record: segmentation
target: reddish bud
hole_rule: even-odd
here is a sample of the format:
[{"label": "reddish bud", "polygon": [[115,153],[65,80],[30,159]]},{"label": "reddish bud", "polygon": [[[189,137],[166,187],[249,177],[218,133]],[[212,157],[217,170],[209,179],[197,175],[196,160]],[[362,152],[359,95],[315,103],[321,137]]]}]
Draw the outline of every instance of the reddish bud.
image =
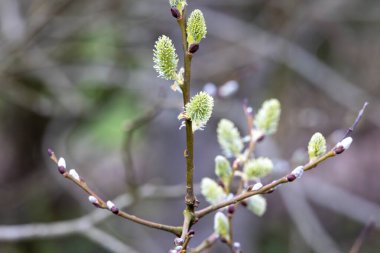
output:
[{"label": "reddish bud", "polygon": [[181,18],[181,14],[179,10],[175,7],[172,7],[171,9],[171,13],[174,18],[179,19]]},{"label": "reddish bud", "polygon": [[293,174],[289,174],[288,176],[287,174],[287,178],[288,182],[290,182],[294,181],[297,177]]},{"label": "reddish bud", "polygon": [[343,153],[345,150],[343,146],[339,146],[334,148],[334,153],[337,155]]},{"label": "reddish bud", "polygon": [[233,205],[229,205],[227,209],[227,211],[229,215],[233,215],[235,211],[235,206]]},{"label": "reddish bud", "polygon": [[63,166],[58,166],[58,171],[62,174],[64,174],[66,171],[65,167]]},{"label": "reddish bud", "polygon": [[110,211],[115,214],[117,215],[119,213],[119,209],[118,208],[114,206],[114,207],[111,208]]},{"label": "reddish bud", "polygon": [[53,150],[49,148],[47,151],[50,158],[51,157],[54,155],[54,151]]},{"label": "reddish bud", "polygon": [[189,53],[193,54],[197,52],[199,49],[199,44],[191,44],[188,50],[189,52]]}]

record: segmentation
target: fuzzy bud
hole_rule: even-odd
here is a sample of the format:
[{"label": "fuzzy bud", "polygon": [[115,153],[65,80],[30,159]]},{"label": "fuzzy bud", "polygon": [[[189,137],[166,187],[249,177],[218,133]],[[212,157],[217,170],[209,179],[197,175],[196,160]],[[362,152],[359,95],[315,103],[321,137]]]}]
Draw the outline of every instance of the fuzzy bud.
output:
[{"label": "fuzzy bud", "polygon": [[258,183],[254,184],[251,190],[254,191],[260,190],[263,186],[263,184],[261,183]]},{"label": "fuzzy bud", "polygon": [[107,204],[107,207],[112,213],[117,214],[118,214],[119,210],[112,201],[107,201],[106,206]]},{"label": "fuzzy bud", "polygon": [[176,239],[175,237],[174,244],[177,246],[182,246],[184,244],[184,240],[181,238],[177,237]]},{"label": "fuzzy bud", "polygon": [[219,123],[217,129],[217,137],[219,144],[222,148],[223,152],[227,157],[238,156],[240,152],[241,152],[243,148],[243,144],[239,131],[231,121],[226,119],[222,119]]},{"label": "fuzzy bud", "polygon": [[201,182],[201,193],[210,204],[214,204],[218,203],[222,201],[226,198],[226,195],[224,191],[221,186],[220,186],[213,180],[209,178],[203,178]]},{"label": "fuzzy bud", "polygon": [[178,56],[175,49],[174,45],[172,41],[169,37],[163,35],[158,38],[155,44],[155,47],[153,51],[153,60],[155,64],[154,69],[158,72],[159,76],[167,80],[177,80],[177,72]]},{"label": "fuzzy bud", "polygon": [[80,177],[78,173],[77,173],[75,169],[71,169],[69,172],[69,175],[75,179],[75,180],[80,181]]},{"label": "fuzzy bud", "polygon": [[255,125],[257,129],[261,130],[264,134],[269,135],[270,135],[276,132],[281,112],[281,107],[280,102],[276,99],[272,99],[265,101],[262,106],[259,110],[255,118]]},{"label": "fuzzy bud", "polygon": [[232,175],[232,169],[228,160],[223,156],[217,156],[215,159],[215,174],[221,179],[225,186],[229,184],[229,181]]},{"label": "fuzzy bud", "polygon": [[95,207],[99,207],[99,202],[97,198],[91,195],[88,197],[89,202],[93,204]]},{"label": "fuzzy bud", "polygon": [[182,246],[176,246],[175,248],[176,252],[180,252],[182,250]]},{"label": "fuzzy bud", "polygon": [[340,154],[344,152],[344,151],[348,149],[353,141],[352,137],[346,137],[346,138],[342,140],[343,141],[337,143],[334,149],[334,150],[336,154]]},{"label": "fuzzy bud", "polygon": [[268,158],[262,157],[258,157],[260,158],[250,160],[246,162],[243,169],[248,179],[253,179],[259,177],[263,177],[267,175],[271,172],[273,168],[273,164],[271,160]]},{"label": "fuzzy bud", "polygon": [[304,167],[303,166],[299,166],[295,168],[291,173],[291,175],[294,175],[297,179],[302,177],[304,171]]},{"label": "fuzzy bud", "polygon": [[214,100],[213,99],[210,95],[203,91],[202,91],[198,93],[198,94],[191,98],[190,102],[186,104],[185,109],[185,113],[187,117],[191,119],[192,123],[193,131],[195,131],[199,129],[202,130],[205,126],[211,116],[214,104]]},{"label": "fuzzy bud", "polygon": [[224,239],[229,240],[229,223],[227,217],[221,212],[217,212],[214,218],[214,232],[219,236]]},{"label": "fuzzy bud", "polygon": [[206,23],[202,12],[198,9],[196,9],[191,13],[187,23],[187,40],[189,45],[196,43],[199,44],[201,40],[202,39],[206,37],[207,31]]},{"label": "fuzzy bud", "polygon": [[326,150],[326,141],[324,137],[321,133],[317,132],[311,138],[308,145],[308,149],[309,159],[312,160],[313,160],[325,154]]},{"label": "fuzzy bud", "polygon": [[65,159],[61,157],[60,159],[59,157],[58,163],[58,167],[64,167],[62,168],[66,169],[66,164]]},{"label": "fuzzy bud", "polygon": [[256,215],[260,217],[265,213],[267,205],[266,199],[260,195],[255,195],[247,199],[247,208]]},{"label": "fuzzy bud", "polygon": [[169,0],[169,3],[172,9],[175,8],[177,9],[180,14],[179,17],[181,17],[184,7],[187,5],[186,0]]}]

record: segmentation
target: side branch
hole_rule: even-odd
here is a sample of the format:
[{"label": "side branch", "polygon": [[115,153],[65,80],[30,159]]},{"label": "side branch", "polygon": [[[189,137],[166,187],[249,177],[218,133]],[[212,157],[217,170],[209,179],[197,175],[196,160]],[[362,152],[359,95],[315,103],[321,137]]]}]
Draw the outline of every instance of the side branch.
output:
[{"label": "side branch", "polygon": [[127,213],[119,209],[115,206],[113,202],[104,200],[96,194],[78,174],[75,170],[66,171],[66,166],[65,162],[61,163],[61,158],[59,161],[52,150],[49,150],[49,155],[51,159],[58,165],[58,169],[61,174],[67,179],[73,182],[83,190],[89,195],[89,201],[96,207],[102,209],[106,209],[110,211],[114,214],[126,219],[145,226],[152,228],[161,230],[166,231],[175,235],[180,236],[182,232],[182,227],[178,226],[171,226],[150,221],[143,219]]},{"label": "side branch", "polygon": [[[224,207],[234,204],[234,205],[252,196],[259,194],[263,194],[272,192],[278,186],[282,184],[294,181],[298,177],[293,174],[289,174],[270,183],[264,186],[258,190],[245,192],[229,200],[224,201],[207,207],[196,212],[195,216],[197,220],[212,212]],[[333,157],[342,153],[345,149],[349,148],[343,145],[343,143],[353,131],[362,117],[364,111],[368,104],[367,101],[363,107],[360,111],[354,123],[349,129],[346,134],[344,139],[340,142],[328,152],[322,156],[315,160],[311,161],[303,166],[300,166],[301,171],[307,171],[311,169],[316,167],[316,166],[329,158]]]}]

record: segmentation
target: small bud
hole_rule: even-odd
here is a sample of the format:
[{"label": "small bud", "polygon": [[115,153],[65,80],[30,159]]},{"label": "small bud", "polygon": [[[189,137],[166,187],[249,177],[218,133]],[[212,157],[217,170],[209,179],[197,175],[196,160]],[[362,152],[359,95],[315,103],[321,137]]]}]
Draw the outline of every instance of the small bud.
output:
[{"label": "small bud", "polygon": [[168,253],[179,253],[174,249],[170,250],[169,251]]},{"label": "small bud", "polygon": [[174,18],[179,19],[181,18],[181,12],[177,9],[179,8],[173,7],[171,7],[171,13]]},{"label": "small bud", "polygon": [[106,206],[107,204],[107,207],[112,213],[117,214],[118,214],[119,210],[112,201],[107,201]]},{"label": "small bud", "polygon": [[297,177],[293,174],[289,174],[288,176],[287,174],[287,178],[288,182],[290,182],[294,181]]},{"label": "small bud", "polygon": [[91,203],[96,207],[100,207],[99,202],[97,198],[91,195],[88,197],[89,202]]},{"label": "small bud", "polygon": [[189,45],[194,44],[194,43],[199,44],[201,40],[202,39],[206,37],[207,32],[206,23],[202,12],[198,9],[196,9],[191,13],[187,23],[187,40]]},{"label": "small bud", "polygon": [[181,251],[182,250],[182,246],[176,246],[175,249],[177,252]]},{"label": "small bud", "polygon": [[178,56],[175,49],[174,45],[172,41],[169,37],[163,35],[158,38],[155,44],[153,52],[154,69],[156,70],[159,76],[167,80],[177,80],[177,72]]},{"label": "small bud", "polygon": [[77,173],[75,169],[71,169],[69,172],[69,175],[73,177],[75,180],[80,181],[80,177],[78,173]]},{"label": "small bud", "polygon": [[343,141],[337,143],[334,149],[335,154],[340,154],[344,152],[344,151],[348,149],[353,141],[352,137],[346,137],[346,138],[342,140]]},{"label": "small bud", "polygon": [[299,166],[295,168],[291,173],[293,175],[297,178],[297,179],[302,177],[304,171],[304,167],[303,166]]},{"label": "small bud", "polygon": [[229,205],[227,209],[227,211],[229,215],[233,215],[235,211],[235,206],[233,205]]},{"label": "small bud", "polygon": [[205,126],[211,116],[214,104],[214,100],[213,99],[210,95],[203,91],[202,91],[198,93],[198,94],[191,98],[190,102],[186,104],[185,109],[185,114],[190,118],[192,122],[193,132],[197,130],[202,130]]},{"label": "small bud", "polygon": [[229,240],[229,223],[227,217],[221,212],[217,212],[214,218],[214,232],[222,238],[228,240]]},{"label": "small bud", "polygon": [[209,178],[203,178],[201,182],[201,193],[210,204],[214,204],[218,203],[222,201],[226,198],[226,195],[223,189],[213,180]]},{"label": "small bud", "polygon": [[61,157],[60,159],[59,157],[58,163],[58,167],[62,167],[66,169],[66,164],[65,159]]},{"label": "small bud", "polygon": [[193,54],[197,52],[199,49],[199,44],[195,43],[193,45],[192,43],[189,47],[189,50],[188,48],[189,53]]},{"label": "small bud", "polygon": [[184,240],[181,238],[175,238],[174,243],[176,246],[182,246],[184,244]]},{"label": "small bud", "polygon": [[308,149],[309,159],[312,160],[313,160],[325,154],[326,150],[326,141],[324,137],[321,133],[317,132],[311,138],[308,145]]},{"label": "small bud", "polygon": [[228,157],[237,156],[239,155],[243,148],[243,144],[239,131],[231,121],[226,119],[222,119],[219,123],[217,129],[217,137],[219,144],[220,145],[222,149],[224,154]]},{"label": "small bud", "polygon": [[240,252],[241,248],[241,244],[238,242],[234,242],[233,245],[233,250],[236,251]]},{"label": "small bud", "polygon": [[228,160],[224,157],[219,155],[215,159],[215,174],[223,181],[224,185],[226,185],[228,186],[230,179],[232,175],[232,169],[230,164]]},{"label": "small bud", "polygon": [[181,17],[182,13],[184,8],[187,3],[186,4],[186,0],[169,0],[169,5],[170,3],[171,8],[176,8],[180,14],[179,17]]},{"label": "small bud", "polygon": [[269,174],[273,169],[273,165],[272,161],[268,158],[263,157],[259,157],[259,158],[247,161],[244,166],[243,170],[246,175],[248,179],[253,179],[257,177],[263,177]]},{"label": "small bud", "polygon": [[272,99],[265,101],[255,117],[255,125],[257,129],[261,130],[264,134],[269,135],[270,135],[276,132],[281,112],[281,107],[280,102],[276,99]]},{"label": "small bud", "polygon": [[261,183],[257,183],[253,185],[252,190],[255,191],[256,191],[262,188],[263,186],[263,184]]},{"label": "small bud", "polygon": [[267,205],[266,199],[260,195],[255,195],[247,199],[247,208],[252,212],[258,216],[260,217],[265,213]]},{"label": "small bud", "polygon": [[48,156],[51,157],[54,155],[54,151],[53,150],[49,148],[47,152],[48,152]]}]

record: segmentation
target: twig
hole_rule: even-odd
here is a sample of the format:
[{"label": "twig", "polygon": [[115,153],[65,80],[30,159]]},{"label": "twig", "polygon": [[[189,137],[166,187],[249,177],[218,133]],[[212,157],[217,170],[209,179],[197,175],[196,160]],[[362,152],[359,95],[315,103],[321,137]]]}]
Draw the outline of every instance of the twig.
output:
[{"label": "twig", "polygon": [[[113,215],[109,212],[105,212],[102,210],[98,209],[79,218],[70,220],[57,222],[34,224],[12,225],[0,225],[0,241],[20,241],[38,238],[52,238],[65,236],[71,234],[80,233],[89,229]],[[139,198],[149,199],[150,198],[177,198],[182,196],[182,185],[174,186],[161,186],[146,185],[139,187],[138,192]],[[129,206],[135,201],[131,194],[126,193],[117,197],[112,201],[120,208],[125,208]]]},{"label": "twig", "polygon": [[350,250],[349,253],[359,253],[360,250],[365,240],[366,240],[370,233],[373,229],[375,224],[374,225],[374,221],[371,221],[366,224],[366,225],[362,230],[358,237],[355,241],[354,244]]},{"label": "twig", "polygon": [[[258,194],[264,194],[272,191],[278,186],[290,182],[294,181],[289,179],[289,175],[287,175],[278,179],[264,186],[260,189],[255,191],[248,191],[234,197],[234,198],[215,204],[209,206],[196,212],[195,215],[197,219],[199,219],[208,214],[221,208],[225,207],[229,205],[236,204],[245,199]],[[341,153],[337,149],[337,147],[333,147],[332,149],[322,156],[315,160],[313,160],[302,166],[303,170],[307,171],[314,168],[319,164],[324,161]],[[362,108],[359,113],[357,119],[355,120],[354,127],[357,125],[361,118],[365,108],[366,104]]]},{"label": "twig", "polygon": [[58,169],[61,174],[66,178],[73,182],[87,193],[88,195],[94,199],[89,201],[95,206],[102,209],[106,209],[117,215],[121,217],[142,225],[153,228],[169,232],[177,236],[181,235],[182,227],[171,226],[150,221],[140,218],[134,215],[129,214],[121,210],[114,205],[112,201],[107,201],[107,202],[97,195],[78,174],[74,176],[71,172],[73,171],[67,172],[65,167],[63,168],[59,163],[53,151],[49,149],[49,155],[52,161],[53,161],[59,166]]},{"label": "twig", "polygon": [[343,138],[343,139],[349,136],[351,136],[352,133],[361,119],[367,106],[368,106],[368,102],[365,102],[362,108],[359,112],[356,119],[355,120],[353,124],[347,131],[344,137]]}]

